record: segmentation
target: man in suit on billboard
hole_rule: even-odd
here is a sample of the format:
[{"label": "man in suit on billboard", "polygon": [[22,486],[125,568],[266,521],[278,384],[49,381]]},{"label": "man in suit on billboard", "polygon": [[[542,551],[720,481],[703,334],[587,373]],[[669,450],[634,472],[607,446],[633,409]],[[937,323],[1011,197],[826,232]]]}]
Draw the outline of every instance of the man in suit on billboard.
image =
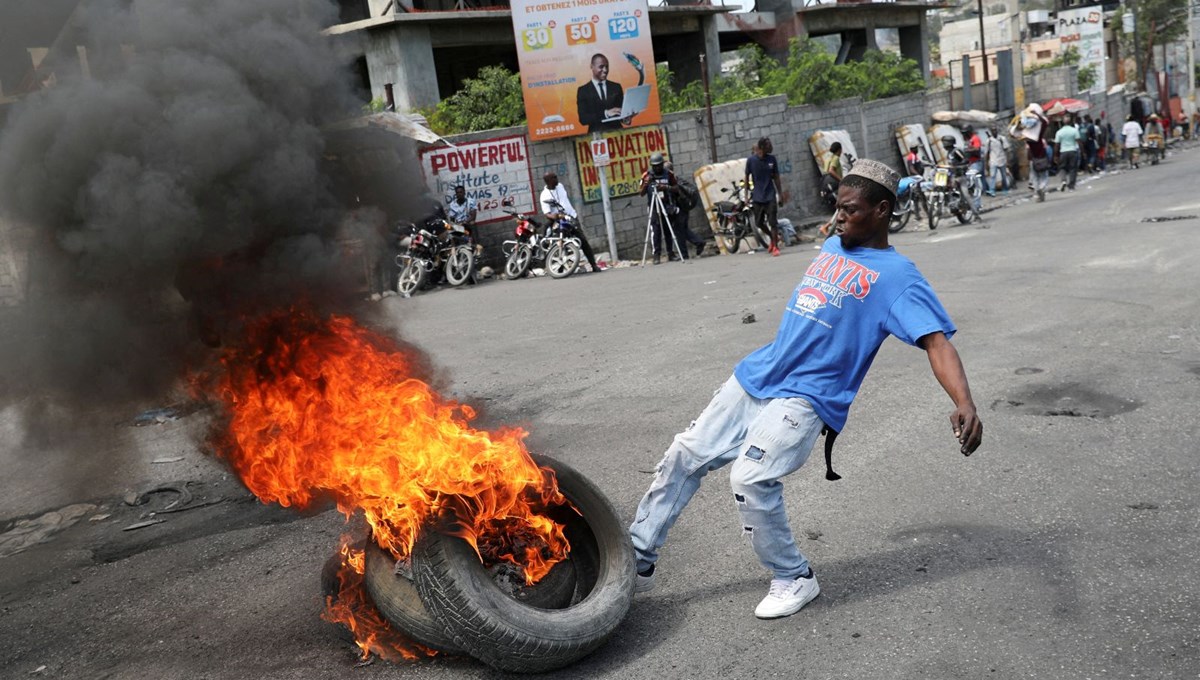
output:
[{"label": "man in suit on billboard", "polygon": [[622,125],[630,123],[629,119],[605,121],[604,119],[619,116],[623,105],[624,93],[621,84],[608,80],[609,61],[603,54],[597,53],[592,56],[590,64],[592,76],[591,80],[580,87],[577,92],[577,110],[580,124],[587,126],[589,132],[620,129]]}]

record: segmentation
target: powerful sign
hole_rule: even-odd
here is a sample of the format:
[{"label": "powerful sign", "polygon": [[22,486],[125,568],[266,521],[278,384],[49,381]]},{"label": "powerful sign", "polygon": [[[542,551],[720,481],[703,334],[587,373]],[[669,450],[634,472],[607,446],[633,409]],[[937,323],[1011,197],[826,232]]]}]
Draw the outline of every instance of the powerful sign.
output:
[{"label": "powerful sign", "polygon": [[512,0],[511,6],[530,140],[536,141],[659,123],[661,119],[649,22],[647,0]]},{"label": "powerful sign", "polygon": [[603,139],[608,143],[609,164],[602,168],[597,168],[592,155],[592,140],[584,138],[575,141],[575,147],[582,185],[582,198],[585,203],[602,201],[599,172],[606,172],[610,199],[638,194],[641,175],[647,169],[649,154],[660,152],[669,157],[666,131],[656,127],[604,132]]},{"label": "powerful sign", "polygon": [[427,149],[421,152],[421,164],[426,183],[434,195],[447,202],[453,197],[455,185],[463,185],[467,196],[476,200],[478,224],[507,218],[501,210],[501,199],[512,197],[513,207],[522,213],[535,210],[531,176],[525,139],[522,135],[460,144],[452,147]]},{"label": "powerful sign", "polygon": [[1106,88],[1105,67],[1105,50],[1103,34],[1103,12],[1100,6],[1058,11],[1056,33],[1060,39],[1063,52],[1073,45],[1077,49],[1080,57],[1079,67],[1095,66],[1096,80],[1091,91],[1103,92]]}]

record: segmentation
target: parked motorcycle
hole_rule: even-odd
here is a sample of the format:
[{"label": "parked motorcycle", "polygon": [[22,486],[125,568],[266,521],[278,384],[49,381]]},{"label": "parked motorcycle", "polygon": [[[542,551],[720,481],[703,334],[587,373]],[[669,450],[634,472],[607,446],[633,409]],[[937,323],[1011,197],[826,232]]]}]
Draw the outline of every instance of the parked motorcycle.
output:
[{"label": "parked motorcycle", "polygon": [[920,174],[900,178],[897,193],[897,204],[893,211],[892,217],[889,227],[889,233],[897,233],[904,229],[911,217],[919,212],[923,204],[927,213],[929,209],[923,186],[925,180]]},{"label": "parked motorcycle", "polygon": [[[517,222],[514,232],[514,238],[503,242],[502,248],[506,258],[505,273],[509,279],[521,278],[527,273],[535,261],[543,262],[545,270],[553,278],[565,278],[575,273],[583,259],[582,247],[578,238],[575,234],[578,227],[577,219],[567,217],[551,221],[542,235],[538,234],[539,225],[534,219],[535,213],[522,214],[511,208],[512,200],[506,199],[503,203],[503,211],[511,216]],[[561,212],[562,206],[553,200],[550,207]]]},{"label": "parked motorcycle", "polygon": [[968,223],[978,216],[974,206],[976,201],[982,194],[982,179],[974,169],[967,169],[961,177],[957,177],[954,166],[940,164],[935,167],[932,185],[927,198],[928,223],[931,230],[936,229],[944,213],[947,209],[963,224]]},{"label": "parked motorcycle", "polygon": [[410,296],[428,283],[433,283],[437,276],[444,275],[450,285],[459,286],[471,279],[475,264],[475,251],[471,236],[467,232],[466,227],[440,218],[428,219],[421,227],[411,225],[407,248],[395,260],[400,271],[397,287],[398,292],[406,297]]},{"label": "parked motorcycle", "polygon": [[715,232],[716,237],[721,240],[727,252],[734,253],[738,251],[742,239],[753,235],[761,247],[768,248],[770,241],[769,236],[754,224],[753,213],[747,195],[748,190],[745,181],[732,181],[730,187],[720,188],[721,193],[732,194],[733,201],[718,201],[713,207],[717,225]]}]

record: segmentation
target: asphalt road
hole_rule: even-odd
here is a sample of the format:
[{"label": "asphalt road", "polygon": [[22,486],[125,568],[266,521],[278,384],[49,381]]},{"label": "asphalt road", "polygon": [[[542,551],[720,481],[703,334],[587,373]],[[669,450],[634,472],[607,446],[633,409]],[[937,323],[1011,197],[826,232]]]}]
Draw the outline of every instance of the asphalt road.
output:
[{"label": "asphalt road", "polygon": [[[1200,515],[1197,511],[1196,405],[1200,402],[1200,274],[1192,263],[1200,249],[1200,153],[1184,151],[1156,167],[1084,181],[1075,193],[1052,193],[1043,205],[1021,200],[987,214],[984,224],[900,233],[892,242],[929,277],[960,329],[956,338],[985,427],[984,445],[971,459],[960,456],[946,419],[951,407],[920,351],[889,339],[861,390],[833,461],[844,479],[828,483],[818,456],[787,481],[785,493],[793,527],[821,582],[822,595],[795,617],[764,623],[751,614],[769,581],[742,537],[724,471],[713,473],[674,529],[659,564],[658,589],[637,598],[623,626],[601,650],[556,678],[1194,678],[1200,675]],[[14,412],[0,413],[1,533],[53,509],[84,502],[79,523],[18,554],[0,558],[0,676],[15,678],[476,678],[496,675],[467,658],[355,667],[357,658],[319,617],[318,573],[344,523],[333,510],[306,516],[257,504],[191,441],[205,426],[205,413],[138,428],[98,404],[94,414],[64,414],[64,432],[22,436]],[[594,479],[628,520],[670,438],[696,415],[742,356],[771,339],[788,295],[814,253],[810,244],[786,249],[780,258],[745,254],[557,280],[502,282],[379,302],[380,322],[426,350],[439,369],[437,385],[482,410],[481,422],[526,426],[531,448],[562,458]],[[121,503],[122,491],[185,478],[199,497],[222,501],[130,532],[141,511]],[[93,460],[67,457],[68,444],[115,424],[122,437],[105,437]],[[1142,217],[1192,218],[1143,224]]]}]

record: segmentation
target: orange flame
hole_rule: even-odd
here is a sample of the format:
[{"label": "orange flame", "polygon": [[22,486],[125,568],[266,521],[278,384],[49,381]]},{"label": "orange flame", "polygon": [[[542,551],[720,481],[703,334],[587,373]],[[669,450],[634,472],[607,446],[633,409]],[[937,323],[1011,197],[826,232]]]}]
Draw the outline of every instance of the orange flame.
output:
[{"label": "orange flame", "polygon": [[342,559],[337,576],[338,590],[336,595],[326,595],[326,610],[320,615],[323,620],[344,626],[353,634],[364,661],[374,654],[389,661],[414,660],[424,657],[434,656],[436,652],[412,641],[394,629],[381,615],[367,596],[363,581],[365,570],[365,553],[351,546],[353,539],[347,534],[342,536],[339,552]]},{"label": "orange flame", "polygon": [[434,519],[450,524],[449,531],[470,541],[485,562],[507,561],[524,568],[527,584],[535,583],[570,551],[561,527],[538,511],[565,502],[551,470],[539,468],[529,456],[523,441],[527,433],[516,427],[489,432],[472,428],[473,409],[437,395],[427,384],[413,377],[413,363],[395,343],[338,315],[324,320],[307,311],[292,310],[265,315],[247,324],[241,338],[221,351],[221,369],[213,378],[227,421],[215,444],[247,486],[261,501],[302,508],[329,497],[348,518],[361,510],[371,528],[374,539],[401,560],[408,555],[423,525]]}]

